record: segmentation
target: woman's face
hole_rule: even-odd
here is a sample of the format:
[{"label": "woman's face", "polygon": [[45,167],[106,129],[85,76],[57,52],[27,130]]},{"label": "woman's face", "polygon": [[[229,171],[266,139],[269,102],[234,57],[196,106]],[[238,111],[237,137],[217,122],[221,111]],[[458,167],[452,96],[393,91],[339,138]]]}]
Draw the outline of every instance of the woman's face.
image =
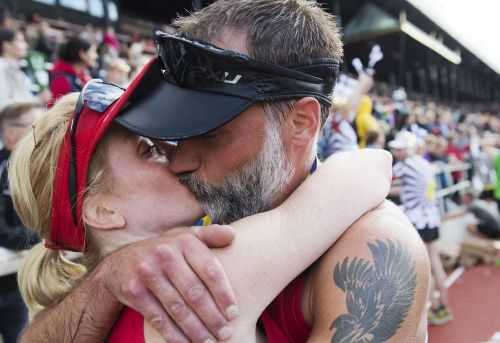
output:
[{"label": "woman's face", "polygon": [[83,49],[80,53],[80,57],[82,61],[87,67],[92,68],[96,66],[98,56],[96,47],[95,45],[91,45],[91,46],[87,51],[83,51]]},{"label": "woman's face", "polygon": [[4,55],[7,55],[12,58],[20,60],[26,56],[28,48],[28,45],[24,37],[24,34],[20,32],[17,32],[12,42],[5,42],[4,45],[4,51],[5,49]]},{"label": "woman's face", "polygon": [[107,153],[108,167],[111,177],[106,179],[111,183],[110,194],[106,194],[106,199],[125,219],[126,224],[124,230],[118,230],[129,236],[124,239],[131,241],[153,237],[174,227],[183,226],[190,226],[204,214],[194,197],[177,179],[168,169],[168,161],[164,151],[165,147],[160,148],[148,139],[129,134],[121,133],[110,138]]}]

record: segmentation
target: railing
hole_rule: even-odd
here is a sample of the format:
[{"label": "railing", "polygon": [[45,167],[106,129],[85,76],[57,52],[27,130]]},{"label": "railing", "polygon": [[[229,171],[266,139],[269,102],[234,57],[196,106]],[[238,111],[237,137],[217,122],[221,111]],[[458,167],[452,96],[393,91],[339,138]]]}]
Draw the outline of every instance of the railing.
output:
[{"label": "railing", "polygon": [[[433,164],[434,171],[438,187],[436,191],[436,196],[443,218],[450,214],[449,198],[455,196],[456,193],[461,194],[472,187],[472,183],[468,179],[472,165],[469,163],[459,163],[447,164],[438,162]],[[401,180],[395,180],[392,186],[393,190],[399,190],[401,185]],[[457,208],[454,208],[453,212],[460,211],[464,209],[457,205]]]},{"label": "railing", "polygon": [[[448,199],[459,194],[459,195],[468,190],[472,187],[472,183],[468,179],[472,165],[469,163],[464,163],[463,162],[450,164],[438,163],[433,164],[435,171],[436,179],[438,183],[438,188],[436,195],[443,218],[450,214],[451,210],[448,205]],[[457,208],[453,209],[453,212],[462,211],[462,207],[458,205]]]}]

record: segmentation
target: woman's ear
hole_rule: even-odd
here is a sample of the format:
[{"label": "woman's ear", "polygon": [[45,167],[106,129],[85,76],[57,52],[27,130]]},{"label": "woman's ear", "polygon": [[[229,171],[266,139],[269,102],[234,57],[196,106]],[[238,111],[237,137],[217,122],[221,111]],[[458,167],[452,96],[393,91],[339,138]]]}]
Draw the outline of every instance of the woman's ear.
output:
[{"label": "woman's ear", "polygon": [[83,213],[83,219],[85,224],[95,229],[100,230],[111,230],[122,229],[126,226],[126,221],[124,217],[118,211],[114,210],[103,201],[99,201],[95,196],[94,198],[86,199],[84,206]]}]

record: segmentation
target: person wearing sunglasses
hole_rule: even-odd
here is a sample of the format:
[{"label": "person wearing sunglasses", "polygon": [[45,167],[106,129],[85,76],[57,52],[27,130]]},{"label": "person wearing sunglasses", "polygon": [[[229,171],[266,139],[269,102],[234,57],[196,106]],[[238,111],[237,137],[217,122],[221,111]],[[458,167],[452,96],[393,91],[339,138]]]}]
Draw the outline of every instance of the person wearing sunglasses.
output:
[{"label": "person wearing sunglasses", "polygon": [[[231,223],[261,212],[274,211],[296,197],[293,192],[322,174],[328,164],[318,167],[315,157],[315,144],[321,124],[326,120],[342,50],[334,20],[311,1],[287,0],[220,0],[206,8],[177,22],[178,34],[156,33],[159,58],[152,61],[141,74],[134,92],[125,98],[122,112],[114,121],[138,135],[164,141],[176,141],[177,146],[171,150],[169,168],[193,192],[204,211],[217,223]],[[424,341],[426,336],[425,301],[428,288],[428,262],[425,250],[408,221],[394,206],[386,204],[362,218],[334,245],[321,238],[328,251],[312,265],[305,263],[308,254],[302,251],[287,256],[285,261],[274,255],[284,251],[276,245],[294,237],[292,221],[288,221],[281,235],[273,239],[258,232],[250,251],[259,251],[258,257],[247,255],[243,259],[231,258],[232,263],[223,264],[234,289],[241,313],[231,324],[234,342],[255,341],[257,333],[264,334],[268,342],[330,341],[334,342],[393,341]],[[197,305],[186,295],[185,302],[165,303],[157,301],[157,307],[167,309],[155,317],[146,309],[124,310],[111,335],[114,340],[150,341],[161,340],[150,327],[150,323],[167,342],[202,341],[208,337],[222,339],[207,312],[191,311]],[[328,182],[336,181],[328,178],[319,188],[332,196],[340,196],[342,201],[330,203],[332,210],[328,212],[327,233],[342,221],[343,216],[359,210],[366,199],[366,191],[380,186],[380,180],[370,181],[362,193],[328,188]],[[59,317],[67,310],[74,315],[82,307],[80,298],[89,299],[88,283],[84,283],[33,325],[27,336],[34,340],[63,322]],[[110,296],[107,300],[93,300],[86,306],[101,325],[89,334],[84,329],[92,326],[84,315],[75,331],[93,342],[109,332],[112,310],[117,311]],[[321,219],[321,205],[325,205],[321,191],[308,191],[306,197],[309,208],[293,210],[304,222],[299,222],[300,247],[305,248],[304,234],[320,238],[317,230],[322,228],[305,216],[312,214],[316,220]],[[152,246],[131,244],[107,257],[122,257],[120,267],[129,270],[138,262],[120,253],[135,246],[137,254],[146,254]],[[276,295],[295,275],[276,283],[262,275],[277,277],[289,267],[294,268],[302,269],[310,267]],[[361,169],[355,167],[351,175],[362,173],[355,181],[342,181],[343,185],[367,181],[372,165]],[[243,231],[236,226],[236,242],[224,251],[243,251],[237,244]],[[169,313],[177,324],[165,332],[164,312]],[[162,272],[148,271],[145,279],[164,280]],[[211,337],[199,326],[192,326],[194,317],[210,328]],[[251,261],[257,269],[271,268],[257,277],[248,265]],[[138,280],[142,272],[127,274],[134,280]],[[252,281],[250,288],[243,286],[248,280]],[[271,242],[275,249],[264,249]],[[100,284],[99,277],[89,278]],[[298,247],[292,243],[286,247]]]},{"label": "person wearing sunglasses", "polygon": [[[98,81],[91,81],[78,96],[72,95],[64,98],[35,124],[33,131],[23,139],[12,158],[10,170],[14,176],[11,180],[13,198],[22,220],[44,238],[44,243],[34,248],[20,275],[20,287],[32,315],[63,300],[67,292],[107,254],[131,242],[168,233],[171,228],[192,223],[202,212],[194,197],[176,179],[168,170],[168,145],[159,146],[148,138],[138,136],[121,126],[119,118],[123,107],[130,102],[137,90],[137,82],[124,94],[121,88]],[[255,328],[246,321],[250,319],[256,320],[265,307],[289,281],[321,254],[351,224],[361,215],[382,201],[387,192],[390,179],[390,157],[384,152],[372,152],[339,155],[326,162],[323,168],[297,191],[295,197],[276,209],[265,214],[232,223],[238,238],[226,251],[215,252],[233,285],[242,312],[240,322],[234,329],[235,338],[250,336]],[[359,186],[347,183],[348,176],[357,168],[366,168],[376,165],[365,182],[379,182],[359,208],[347,212],[348,204],[342,206],[341,201],[346,198],[333,190],[356,191]],[[60,249],[84,252],[82,265],[65,259]],[[110,342],[140,342],[129,335],[127,339],[111,335]],[[153,342],[156,334],[146,321],[145,334]],[[307,223],[315,227],[306,234],[300,232]],[[332,212],[338,217],[337,223],[331,226],[329,217]],[[307,216],[297,209],[316,208]],[[194,341],[216,340],[214,337],[197,337]],[[135,314],[128,309],[123,315],[125,319]],[[164,262],[168,263],[168,250],[163,252]],[[283,225],[286,225],[287,235],[283,237]],[[217,229],[221,235],[225,232],[223,227]],[[260,280],[260,286],[254,285],[256,279]],[[309,197],[310,192],[315,194],[314,200]],[[281,265],[281,273],[274,272]]]}]

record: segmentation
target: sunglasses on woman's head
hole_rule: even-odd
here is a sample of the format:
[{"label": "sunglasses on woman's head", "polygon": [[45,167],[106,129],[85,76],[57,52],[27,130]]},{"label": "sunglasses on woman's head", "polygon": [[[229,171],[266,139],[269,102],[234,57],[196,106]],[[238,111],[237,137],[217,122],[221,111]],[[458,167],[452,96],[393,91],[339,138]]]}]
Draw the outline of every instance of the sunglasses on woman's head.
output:
[{"label": "sunglasses on woman's head", "polygon": [[80,93],[75,109],[74,117],[70,124],[70,129],[71,151],[70,162],[69,189],[73,220],[76,226],[77,222],[77,218],[76,209],[77,195],[76,175],[77,171],[76,160],[76,133],[79,120],[85,106],[95,112],[104,113],[125,91],[125,89],[117,85],[105,82],[99,79],[93,79],[86,84]]}]

